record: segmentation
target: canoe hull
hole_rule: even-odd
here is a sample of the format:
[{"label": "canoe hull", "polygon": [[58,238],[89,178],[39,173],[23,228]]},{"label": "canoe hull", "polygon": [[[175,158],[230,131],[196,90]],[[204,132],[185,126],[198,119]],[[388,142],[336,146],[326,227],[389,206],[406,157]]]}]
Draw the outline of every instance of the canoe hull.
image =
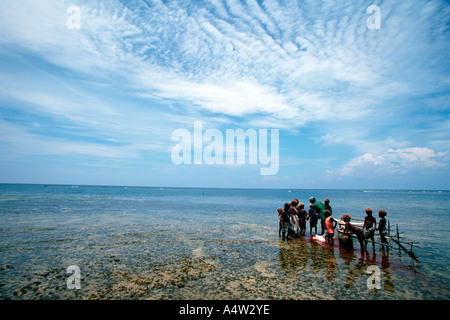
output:
[{"label": "canoe hull", "polygon": [[341,233],[339,233],[338,236],[340,246],[347,249],[352,248],[353,248],[353,241],[351,237],[350,236],[346,236]]}]

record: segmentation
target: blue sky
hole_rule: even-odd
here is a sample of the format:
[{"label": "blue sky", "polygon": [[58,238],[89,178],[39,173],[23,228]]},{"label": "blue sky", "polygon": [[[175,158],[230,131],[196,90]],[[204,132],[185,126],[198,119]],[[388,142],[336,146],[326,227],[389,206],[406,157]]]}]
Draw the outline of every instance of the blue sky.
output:
[{"label": "blue sky", "polygon": [[[450,72],[450,4],[446,1],[259,1],[255,0],[211,1],[21,1],[0,1],[0,182],[199,187],[450,189]],[[276,175],[260,175],[261,164],[173,164],[170,153],[177,142],[170,141],[173,131],[180,128],[194,132],[194,121],[202,121],[204,129],[217,129],[225,135],[226,129],[279,129],[279,169]],[[381,29],[369,29],[366,22],[373,14],[365,12],[371,4],[380,7]],[[68,29],[67,22],[74,13],[67,9],[73,4],[79,8],[79,29]]]}]

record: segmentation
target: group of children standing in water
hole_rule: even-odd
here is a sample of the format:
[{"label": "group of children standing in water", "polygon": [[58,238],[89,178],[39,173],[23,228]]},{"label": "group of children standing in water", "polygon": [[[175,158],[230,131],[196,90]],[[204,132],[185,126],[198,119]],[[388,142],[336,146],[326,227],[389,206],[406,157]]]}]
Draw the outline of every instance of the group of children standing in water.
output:
[{"label": "group of children standing in water", "polygon": [[[321,235],[325,234],[325,238],[330,245],[334,245],[334,231],[338,223],[336,219],[332,218],[332,210],[329,199],[325,199],[323,203],[312,197],[309,200],[309,211],[305,210],[305,204],[296,199],[292,200],[291,203],[285,202],[284,209],[280,207],[277,208],[279,221],[279,236],[284,240],[300,236],[304,236],[306,232],[306,223],[309,219],[311,236],[313,227],[317,236],[317,225],[320,220],[321,231]],[[361,245],[361,250],[367,249],[367,240],[372,240],[374,250],[374,234],[378,229],[382,244],[387,244],[386,235],[387,235],[386,222],[385,218],[386,214],[386,210],[379,210],[380,221],[377,228],[376,218],[372,216],[372,208],[366,208],[366,216],[361,229],[350,223],[351,216],[347,214],[343,215],[342,219],[345,225],[343,229],[343,234],[347,236],[352,233],[355,234]]]},{"label": "group of children standing in water", "polygon": [[325,229],[328,234],[334,234],[334,229],[336,225],[333,226],[334,219],[331,218],[332,210],[329,199],[325,199],[324,203],[318,201],[313,197],[310,198],[309,211],[305,210],[305,203],[299,203],[298,199],[291,200],[291,203],[286,202],[283,210],[281,207],[277,208],[279,220],[279,235],[284,240],[285,240],[306,234],[306,223],[309,219],[310,229],[311,235],[313,227],[317,235],[317,224],[320,220],[321,231],[323,236]]}]

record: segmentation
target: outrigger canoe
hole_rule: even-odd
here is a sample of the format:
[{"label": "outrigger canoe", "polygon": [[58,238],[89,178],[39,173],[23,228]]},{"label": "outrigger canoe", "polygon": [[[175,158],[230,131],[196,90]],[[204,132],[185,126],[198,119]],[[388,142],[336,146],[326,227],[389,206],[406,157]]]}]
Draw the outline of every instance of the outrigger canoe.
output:
[{"label": "outrigger canoe", "polygon": [[[388,247],[392,247],[392,242],[398,245],[400,251],[401,248],[405,252],[412,258],[417,261],[419,261],[417,257],[412,250],[413,246],[421,248],[413,241],[408,242],[400,240],[402,238],[398,229],[398,224],[396,227],[396,234],[391,236],[391,227],[388,219],[388,234],[385,236],[389,243],[381,243],[378,241],[373,241],[369,239],[363,240],[367,242],[372,242],[380,245]],[[338,223],[338,237],[340,246],[347,249],[353,249],[353,238],[357,237],[353,234],[344,234],[345,222],[342,220],[333,219]],[[352,224],[362,229],[363,223],[357,222],[349,222]],[[409,251],[403,244],[410,245]]]}]

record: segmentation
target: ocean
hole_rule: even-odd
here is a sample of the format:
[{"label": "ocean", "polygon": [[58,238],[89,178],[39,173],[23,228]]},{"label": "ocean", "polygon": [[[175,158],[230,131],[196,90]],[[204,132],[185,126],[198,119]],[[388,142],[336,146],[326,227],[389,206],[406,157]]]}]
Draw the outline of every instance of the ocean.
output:
[{"label": "ocean", "polygon": [[[246,299],[301,299],[381,300],[406,299],[433,300],[450,298],[450,232],[450,190],[317,190],[176,188],[109,186],[0,184],[0,299],[81,299],[169,299]],[[413,249],[418,261],[396,247],[387,252],[369,243],[367,252],[362,253],[356,241],[353,250],[342,249],[336,238],[334,247],[313,241],[307,225],[306,236],[284,241],[279,238],[277,208],[295,198],[306,204],[312,195],[320,202],[329,197],[334,217],[338,219],[346,212],[356,219],[363,219],[365,207],[371,207],[378,222],[378,210],[385,209],[393,232],[398,224],[403,241],[414,241],[419,246]]]}]

